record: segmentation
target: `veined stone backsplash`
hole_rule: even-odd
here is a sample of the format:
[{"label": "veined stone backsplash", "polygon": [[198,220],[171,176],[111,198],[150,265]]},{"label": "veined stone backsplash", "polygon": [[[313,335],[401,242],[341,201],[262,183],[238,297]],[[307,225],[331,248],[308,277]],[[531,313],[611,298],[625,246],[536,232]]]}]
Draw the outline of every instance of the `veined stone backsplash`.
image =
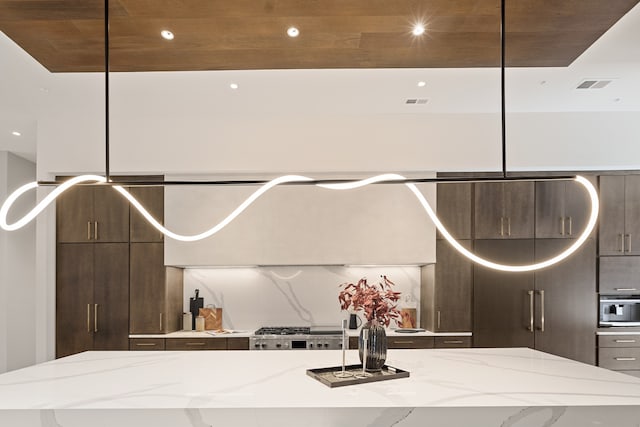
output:
[{"label": "veined stone backsplash", "polygon": [[[338,300],[339,285],[346,282],[356,283],[361,277],[366,277],[369,283],[377,283],[383,273],[396,284],[395,290],[402,293],[398,306],[402,308],[416,308],[419,322],[420,278],[420,268],[416,266],[368,267],[322,266],[263,267],[194,269],[184,269],[185,312],[189,310],[189,298],[195,296],[195,289],[199,289],[204,301],[205,306],[212,305],[223,308],[223,328],[250,331],[262,326],[340,325],[341,320],[348,317],[348,313],[341,310]],[[391,328],[396,326],[392,320]]]}]

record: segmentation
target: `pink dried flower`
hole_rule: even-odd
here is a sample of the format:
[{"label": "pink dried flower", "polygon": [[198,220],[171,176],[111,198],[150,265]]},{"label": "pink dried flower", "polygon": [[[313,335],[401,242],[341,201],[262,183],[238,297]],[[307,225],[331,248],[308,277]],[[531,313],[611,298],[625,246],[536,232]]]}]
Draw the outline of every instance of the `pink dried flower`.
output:
[{"label": "pink dried flower", "polygon": [[341,309],[344,310],[351,308],[355,311],[363,310],[364,315],[369,322],[376,321],[387,327],[389,326],[391,319],[400,319],[400,314],[396,304],[400,297],[400,292],[393,291],[391,287],[396,285],[386,277],[382,275],[383,282],[377,284],[369,285],[366,278],[362,278],[355,284],[345,282],[339,286],[344,289],[339,293],[338,299],[341,305]]}]

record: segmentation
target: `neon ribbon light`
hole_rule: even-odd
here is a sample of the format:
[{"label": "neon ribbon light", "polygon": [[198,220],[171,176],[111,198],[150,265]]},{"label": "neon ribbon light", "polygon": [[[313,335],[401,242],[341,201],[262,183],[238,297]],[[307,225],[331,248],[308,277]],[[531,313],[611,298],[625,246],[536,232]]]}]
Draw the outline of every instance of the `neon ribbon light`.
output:
[{"label": "neon ribbon light", "polygon": [[[555,264],[567,258],[579,248],[586,240],[595,227],[599,210],[599,202],[597,192],[591,183],[585,177],[578,176],[574,179],[583,186],[589,195],[591,203],[591,214],[584,230],[572,245],[558,255],[537,263],[525,265],[512,265],[500,264],[480,257],[466,249],[455,240],[441,222],[421,192],[414,183],[403,183],[415,196],[439,231],[450,244],[464,256],[476,263],[492,269],[511,272],[521,272],[538,270]],[[181,235],[167,229],[154,218],[127,190],[120,186],[112,187],[124,196],[143,216],[151,225],[168,237],[176,240],[190,242],[204,239],[215,234],[230,223],[257,199],[275,186],[287,183],[312,181],[313,179],[304,176],[294,175],[287,175],[272,180],[265,184],[253,193],[239,206],[220,222],[204,232],[193,235]],[[15,191],[9,196],[0,209],[0,227],[9,231],[17,230],[30,222],[62,193],[78,183],[86,182],[105,183],[106,178],[96,175],[82,175],[71,179],[60,185],[50,193],[29,212],[19,220],[11,224],[7,224],[7,216],[10,209],[17,199],[26,192],[39,187],[37,182],[26,184]],[[320,187],[333,190],[346,190],[358,188],[381,181],[401,181],[407,178],[397,174],[385,174],[346,183],[326,184],[315,184]]]}]

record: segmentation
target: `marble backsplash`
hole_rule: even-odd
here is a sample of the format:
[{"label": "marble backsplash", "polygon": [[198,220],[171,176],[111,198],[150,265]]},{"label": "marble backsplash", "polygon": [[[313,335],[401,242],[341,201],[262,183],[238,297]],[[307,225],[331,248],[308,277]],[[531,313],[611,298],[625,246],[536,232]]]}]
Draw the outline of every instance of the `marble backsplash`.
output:
[{"label": "marble backsplash", "polygon": [[[223,308],[223,327],[228,329],[245,330],[253,330],[261,326],[284,326],[339,325],[341,320],[348,317],[348,313],[341,310],[338,300],[339,285],[346,282],[356,283],[361,277],[366,277],[370,283],[376,283],[383,273],[396,284],[395,290],[402,293],[398,308],[416,308],[419,322],[420,280],[420,268],[416,266],[370,267],[326,266],[274,266],[269,267],[217,268],[193,268],[184,270],[184,310],[189,311],[189,298],[195,296],[195,289],[199,289],[204,301],[205,306],[212,305]],[[391,327],[396,326],[393,321]]]}]

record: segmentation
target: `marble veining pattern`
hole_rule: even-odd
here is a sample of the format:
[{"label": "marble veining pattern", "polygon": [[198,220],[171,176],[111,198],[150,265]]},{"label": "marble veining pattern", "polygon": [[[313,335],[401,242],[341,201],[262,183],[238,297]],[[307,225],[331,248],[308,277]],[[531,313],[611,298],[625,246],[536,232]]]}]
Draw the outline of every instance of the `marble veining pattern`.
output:
[{"label": "marble veining pattern", "polygon": [[399,306],[417,308],[419,320],[420,280],[420,268],[415,266],[371,267],[324,266],[272,266],[264,267],[197,269],[186,269],[184,275],[185,303],[184,310],[188,311],[189,298],[199,289],[205,305],[212,305],[223,308],[223,327],[229,329],[250,330],[263,325],[276,326],[339,325],[342,319],[348,314],[340,309],[338,301],[339,285],[345,282],[355,282],[364,276],[371,282],[377,282],[380,275],[385,274],[396,283],[396,290],[403,294]]}]

